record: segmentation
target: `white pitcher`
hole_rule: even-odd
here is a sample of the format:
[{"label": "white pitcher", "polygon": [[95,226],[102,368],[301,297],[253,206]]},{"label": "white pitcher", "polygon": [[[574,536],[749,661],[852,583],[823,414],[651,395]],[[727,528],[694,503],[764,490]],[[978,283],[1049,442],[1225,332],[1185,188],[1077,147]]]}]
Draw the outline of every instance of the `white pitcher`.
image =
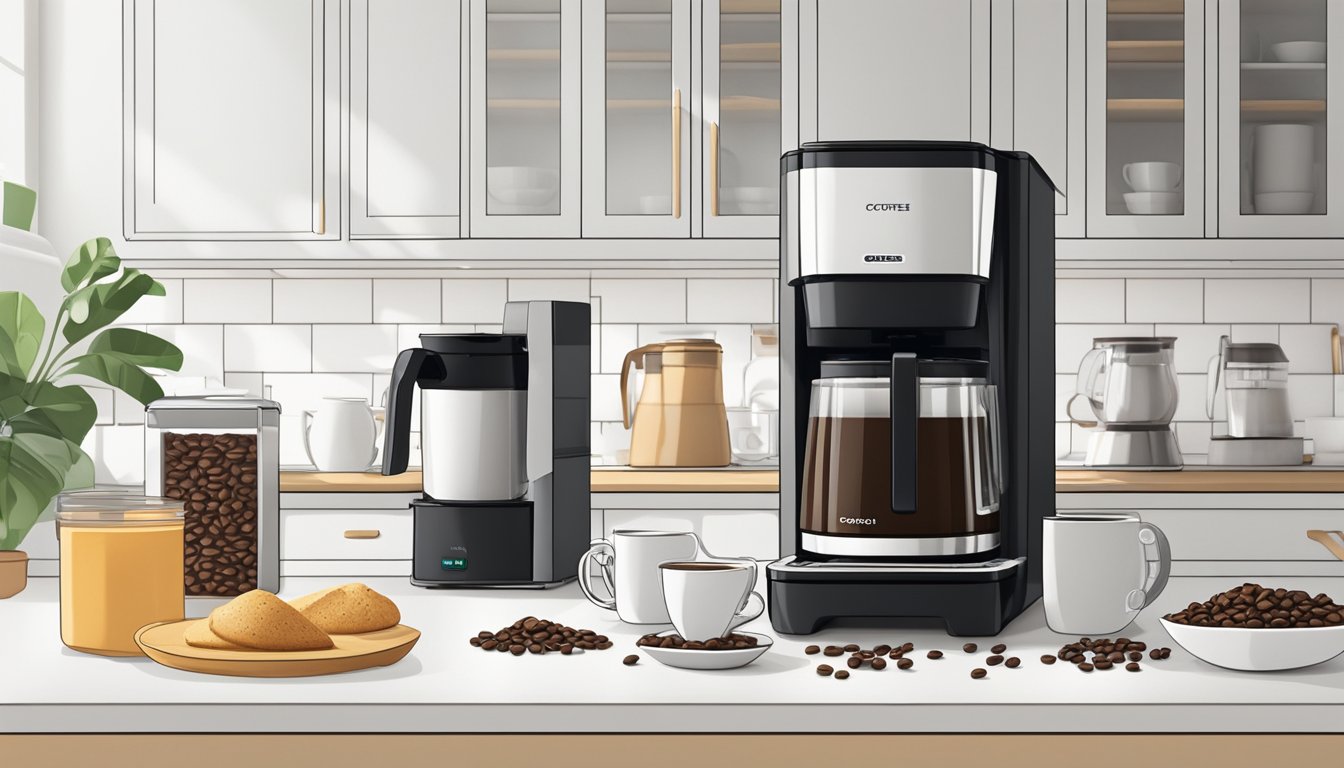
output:
[{"label": "white pitcher", "polygon": [[361,472],[368,469],[377,457],[376,439],[380,428],[373,409],[364,398],[325,397],[317,411],[304,411],[303,418],[304,447],[311,462],[321,471]]}]

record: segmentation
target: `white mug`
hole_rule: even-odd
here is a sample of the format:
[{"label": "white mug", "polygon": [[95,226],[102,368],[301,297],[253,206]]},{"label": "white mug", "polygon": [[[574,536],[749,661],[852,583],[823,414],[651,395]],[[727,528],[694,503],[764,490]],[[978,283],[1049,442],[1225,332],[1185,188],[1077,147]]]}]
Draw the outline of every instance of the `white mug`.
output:
[{"label": "white mug", "polygon": [[1314,181],[1315,135],[1315,126],[1304,124],[1260,124],[1253,128],[1252,153],[1253,164],[1252,185],[1254,193],[1293,192],[1313,192]]},{"label": "white mug", "polygon": [[[632,624],[669,624],[670,620],[664,601],[658,566],[662,562],[672,560],[695,560],[702,548],[696,533],[646,530],[618,530],[613,531],[610,539],[598,539],[591,542],[590,549],[579,559],[578,582],[585,596],[596,606],[616,611],[621,621]],[[593,591],[591,566],[595,562],[610,598],[601,597]]]},{"label": "white mug", "polygon": [[[1045,518],[1043,534],[1043,588],[1047,625],[1055,632],[1074,635],[1103,635],[1120,631],[1130,624],[1140,611],[1158,597],[1165,586],[1170,572],[1170,550],[1166,537],[1159,528],[1132,515],[1107,514],[1103,515],[1074,515]],[[1156,560],[1150,562],[1147,556],[1150,546],[1156,550]]]},{"label": "white mug", "polygon": [[367,470],[376,458],[379,427],[374,411],[364,398],[325,397],[317,411],[303,411],[303,440],[306,453],[316,468],[322,471],[347,472],[361,472]]},{"label": "white mug", "polygon": [[1122,168],[1122,178],[1135,192],[1163,192],[1176,190],[1180,186],[1182,175],[1182,166],[1176,163],[1159,161],[1148,161],[1125,164]]},{"label": "white mug", "polygon": [[[764,610],[764,599],[754,589],[758,567],[753,560],[687,561],[664,562],[659,565],[664,598],[670,620],[679,635],[687,641],[703,641],[723,637],[737,627],[760,616]],[[760,603],[750,612],[746,607],[753,596]]]}]

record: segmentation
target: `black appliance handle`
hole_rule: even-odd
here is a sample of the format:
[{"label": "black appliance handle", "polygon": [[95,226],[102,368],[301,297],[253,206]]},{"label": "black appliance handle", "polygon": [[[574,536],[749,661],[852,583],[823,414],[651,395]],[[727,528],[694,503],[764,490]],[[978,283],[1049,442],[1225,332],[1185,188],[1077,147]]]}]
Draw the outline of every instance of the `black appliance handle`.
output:
[{"label": "black appliance handle", "polygon": [[892,443],[891,492],[891,508],[893,513],[910,514],[916,512],[918,465],[918,428],[920,401],[918,360],[915,354],[897,353],[892,355],[890,385],[890,423]]},{"label": "black appliance handle", "polygon": [[382,475],[397,475],[405,472],[408,468],[412,410],[416,384],[424,373],[432,377],[436,369],[440,379],[443,374],[443,366],[438,354],[422,348],[401,350],[394,364],[385,414],[385,433]]}]

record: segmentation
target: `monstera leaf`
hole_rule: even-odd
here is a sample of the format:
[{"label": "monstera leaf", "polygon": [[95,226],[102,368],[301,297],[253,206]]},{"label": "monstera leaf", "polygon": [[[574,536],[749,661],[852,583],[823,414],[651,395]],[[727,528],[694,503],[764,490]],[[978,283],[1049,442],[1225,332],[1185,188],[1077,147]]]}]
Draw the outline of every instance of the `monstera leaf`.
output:
[{"label": "monstera leaf", "polygon": [[114,251],[110,240],[106,238],[98,238],[86,242],[75,252],[63,270],[61,277],[62,286],[68,294],[84,286],[116,273],[121,263]]},{"label": "monstera leaf", "polygon": [[45,330],[45,320],[35,305],[26,295],[13,291],[0,292],[0,372],[26,379],[40,350]]},{"label": "monstera leaf", "polygon": [[166,295],[164,287],[148,275],[137,270],[127,268],[113,282],[89,284],[69,294],[64,304],[68,311],[68,320],[63,327],[62,332],[66,340],[73,344],[117,320],[141,298],[146,295],[161,296]]},{"label": "monstera leaf", "polygon": [[84,456],[79,446],[63,439],[39,434],[15,434],[0,437],[0,508],[6,513],[0,521],[0,550],[16,548],[59,492],[66,486],[68,474]]}]

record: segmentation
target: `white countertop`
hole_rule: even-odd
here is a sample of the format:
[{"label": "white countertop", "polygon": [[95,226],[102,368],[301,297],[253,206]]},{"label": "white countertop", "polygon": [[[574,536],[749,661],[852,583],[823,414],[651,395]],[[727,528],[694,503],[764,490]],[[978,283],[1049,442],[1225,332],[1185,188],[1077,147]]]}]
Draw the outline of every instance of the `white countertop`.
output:
[{"label": "white countertop", "polygon": [[[205,676],[168,669],[146,659],[112,659],[73,652],[60,644],[56,578],[38,578],[19,596],[0,602],[7,661],[0,683],[0,719],[6,732],[511,732],[800,732],[1069,732],[1344,732],[1344,657],[1307,670],[1259,674],[1230,672],[1201,663],[1174,645],[1156,621],[1160,614],[1238,582],[1232,578],[1173,578],[1162,598],[1123,634],[1154,646],[1171,645],[1174,654],[1166,662],[1146,662],[1140,675],[1118,670],[1085,674],[1064,663],[1043,666],[1038,658],[1072,639],[1048,631],[1039,602],[997,638],[1024,661],[1018,670],[994,667],[983,681],[968,677],[994,641],[978,639],[982,651],[971,658],[960,650],[965,640],[933,630],[829,629],[810,637],[779,637],[763,617],[743,628],[777,636],[775,646],[750,667],[718,673],[665,668],[644,653],[635,668],[620,663],[647,628],[628,626],[584,600],[574,585],[548,591],[431,591],[414,588],[401,579],[366,579],[399,603],[404,622],[424,632],[412,654],[394,666],[328,677],[269,680]],[[529,614],[599,631],[616,641],[614,649],[577,656],[496,654],[469,646],[468,639],[481,629],[497,629]],[[860,671],[844,682],[815,675],[815,665],[833,660],[802,654],[805,644],[906,642],[917,645],[914,670]],[[1313,592],[1344,593],[1344,578],[1264,579]],[[332,584],[334,579],[288,578],[281,594],[290,597]],[[938,662],[923,658],[934,647],[948,654]],[[209,606],[191,602],[188,613],[201,615]]]}]

